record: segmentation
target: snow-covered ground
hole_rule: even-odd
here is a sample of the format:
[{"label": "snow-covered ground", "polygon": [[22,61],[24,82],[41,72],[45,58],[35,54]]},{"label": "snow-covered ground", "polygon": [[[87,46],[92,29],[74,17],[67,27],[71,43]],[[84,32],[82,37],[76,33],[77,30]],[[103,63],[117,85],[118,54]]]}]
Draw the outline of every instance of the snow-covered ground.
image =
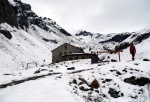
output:
[{"label": "snow-covered ground", "polygon": [[[24,79],[35,76],[45,75],[49,73],[54,73],[58,72],[60,74],[56,74],[33,80],[31,80],[21,83],[17,85],[7,86],[9,87],[0,89],[0,102],[44,102],[50,102],[105,102],[149,102],[150,100],[150,86],[146,85],[142,86],[129,84],[124,82],[124,79],[127,78],[134,76],[138,78],[143,77],[149,78],[150,76],[150,62],[146,62],[141,59],[136,58],[138,59],[135,61],[127,61],[128,59],[126,61],[116,62],[108,62],[95,64],[91,64],[90,60],[79,60],[64,62],[42,66],[38,66],[37,68],[30,69],[19,71],[14,70],[9,73],[5,73],[8,75],[1,74],[1,84],[19,80]],[[95,79],[99,81],[100,87],[97,89],[91,90],[86,84],[80,85],[79,84],[80,80],[77,78],[84,78],[89,83],[90,83]],[[112,97],[109,93],[110,88],[114,89],[118,92],[119,92],[120,97],[116,98]],[[84,87],[86,89],[90,89],[87,91],[85,91],[81,90],[81,87]],[[76,70],[67,70],[67,68],[72,68],[73,66]],[[73,79],[77,81],[77,84],[73,83]],[[39,73],[34,74],[38,69]],[[96,101],[93,100],[98,100]]]},{"label": "snow-covered ground", "polygon": [[50,76],[52,77],[48,77],[41,79],[33,81],[30,81],[16,86],[10,87],[9,87],[6,89],[1,89],[0,94],[0,102],[83,102],[81,98],[79,98],[79,96],[72,94],[71,95],[70,89],[69,91],[66,84],[67,84],[66,80],[65,82],[62,80],[56,80],[56,76]]},{"label": "snow-covered ground", "polygon": [[[50,50],[60,44],[65,40],[69,42],[73,39],[77,42],[74,44],[80,44],[74,38],[68,37],[67,38],[63,35],[58,33],[47,33],[39,28],[34,26],[28,29],[28,33],[20,29],[13,28],[6,24],[3,24],[2,27],[9,29],[13,37],[11,40],[6,39],[3,35],[0,35],[1,40],[0,41],[1,46],[0,55],[0,59],[1,63],[0,68],[0,78],[1,76],[0,85],[0,102],[62,102],[150,102],[150,88],[149,84],[139,85],[130,84],[124,81],[129,79],[127,78],[139,78],[143,77],[146,78],[150,78],[150,61],[143,61],[143,59],[150,59],[150,54],[149,50],[150,42],[150,38],[147,39],[136,45],[137,52],[135,57],[135,61],[131,61],[131,56],[128,48],[121,52],[121,62],[103,62],[96,64],[91,64],[90,59],[86,60],[78,60],[62,62],[54,64],[50,64],[51,56]],[[89,84],[95,79],[99,82],[100,86],[98,89],[91,89],[88,85],[84,84],[79,85],[80,81],[79,78],[84,78]],[[101,58],[104,57],[106,58],[111,57],[105,60],[115,59],[118,60],[118,54],[102,54],[98,56]],[[40,39],[42,38],[57,39],[58,44],[51,43],[47,43]],[[133,39],[126,39],[127,42],[131,42]],[[75,70],[66,70],[69,68],[75,68]],[[51,38],[49,38],[49,34],[51,34]],[[31,61],[37,60],[37,62],[33,62]],[[35,28],[37,30],[31,30]],[[44,58],[47,61],[43,61]],[[64,39],[62,42],[62,37]],[[76,80],[76,83],[73,81]],[[38,35],[36,35],[38,31]]]}]

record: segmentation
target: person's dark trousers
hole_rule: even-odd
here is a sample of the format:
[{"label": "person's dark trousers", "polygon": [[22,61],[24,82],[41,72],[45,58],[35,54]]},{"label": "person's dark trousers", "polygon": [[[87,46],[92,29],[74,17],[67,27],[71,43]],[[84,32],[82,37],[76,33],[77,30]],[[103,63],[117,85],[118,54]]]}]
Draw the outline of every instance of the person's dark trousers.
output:
[{"label": "person's dark trousers", "polygon": [[132,60],[134,60],[135,54],[136,53],[132,53]]}]

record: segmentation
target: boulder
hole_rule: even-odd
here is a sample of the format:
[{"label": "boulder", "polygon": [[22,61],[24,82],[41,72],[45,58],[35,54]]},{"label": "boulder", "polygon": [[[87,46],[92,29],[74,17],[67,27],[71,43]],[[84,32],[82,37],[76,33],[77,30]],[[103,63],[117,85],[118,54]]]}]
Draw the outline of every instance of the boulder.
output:
[{"label": "boulder", "polygon": [[137,78],[134,76],[132,76],[132,77],[124,79],[124,82],[134,85],[144,86],[145,85],[150,83],[150,79],[148,78],[143,77]]},{"label": "boulder", "polygon": [[72,82],[75,84],[77,84],[77,82],[75,78]]},{"label": "boulder", "polygon": [[5,30],[0,30],[0,34],[1,32],[6,38],[11,39],[12,37],[11,33],[9,31]]},{"label": "boulder", "polygon": [[39,68],[37,71],[36,70],[34,74],[37,74],[41,72]]},{"label": "boulder", "polygon": [[68,68],[66,69],[68,70],[75,70],[75,67],[70,67]]},{"label": "boulder", "polygon": [[109,93],[111,97],[116,98],[120,97],[119,92],[112,88],[109,88],[108,94]]},{"label": "boulder", "polygon": [[83,78],[79,78],[79,80],[83,83],[87,84],[89,87],[93,88],[98,89],[100,86],[99,82],[95,79],[90,83],[92,84],[88,84],[88,82]]},{"label": "boulder", "polygon": [[117,62],[117,60],[113,59],[111,59],[111,62]]},{"label": "boulder", "polygon": [[150,60],[145,58],[145,59],[142,60],[144,61],[150,61]]},{"label": "boulder", "polygon": [[81,77],[77,78],[83,83],[88,85],[89,87],[89,84],[87,82],[84,78],[79,78]]},{"label": "boulder", "polygon": [[97,90],[100,86],[99,82],[98,82],[95,78],[89,86],[92,88],[96,88]]}]

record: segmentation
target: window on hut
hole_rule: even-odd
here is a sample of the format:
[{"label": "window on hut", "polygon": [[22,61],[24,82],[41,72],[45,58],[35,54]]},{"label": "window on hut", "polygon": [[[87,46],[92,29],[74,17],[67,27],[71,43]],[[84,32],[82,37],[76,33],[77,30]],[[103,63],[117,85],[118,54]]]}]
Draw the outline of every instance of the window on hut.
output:
[{"label": "window on hut", "polygon": [[64,52],[64,55],[67,55],[67,52]]}]

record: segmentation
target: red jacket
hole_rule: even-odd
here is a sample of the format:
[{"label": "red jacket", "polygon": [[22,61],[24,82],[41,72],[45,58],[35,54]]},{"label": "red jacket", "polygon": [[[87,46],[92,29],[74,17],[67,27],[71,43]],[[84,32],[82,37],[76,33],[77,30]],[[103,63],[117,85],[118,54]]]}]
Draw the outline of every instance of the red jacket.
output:
[{"label": "red jacket", "polygon": [[131,45],[130,48],[130,53],[136,53],[136,49],[134,45]]}]

